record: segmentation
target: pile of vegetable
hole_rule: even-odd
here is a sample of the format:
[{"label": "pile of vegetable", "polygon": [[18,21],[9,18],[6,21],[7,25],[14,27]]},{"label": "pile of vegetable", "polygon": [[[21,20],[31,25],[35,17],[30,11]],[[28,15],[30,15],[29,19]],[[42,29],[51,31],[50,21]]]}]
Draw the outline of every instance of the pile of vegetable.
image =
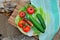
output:
[{"label": "pile of vegetable", "polygon": [[[39,12],[38,11],[36,7],[32,5],[29,4],[27,5],[22,8],[21,7],[18,13],[18,16],[16,17],[15,22],[17,24],[18,28],[19,28],[25,33],[26,33],[30,32],[31,28],[33,30],[35,34],[39,35],[40,33],[44,33],[46,28],[45,22],[43,18]],[[19,20],[16,20],[17,19]]]}]

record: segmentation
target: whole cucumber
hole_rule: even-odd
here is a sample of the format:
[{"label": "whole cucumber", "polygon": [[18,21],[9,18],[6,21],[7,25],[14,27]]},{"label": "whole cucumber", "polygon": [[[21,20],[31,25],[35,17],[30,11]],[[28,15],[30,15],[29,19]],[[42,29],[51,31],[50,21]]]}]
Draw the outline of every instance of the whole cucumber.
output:
[{"label": "whole cucumber", "polygon": [[44,20],[41,15],[37,13],[36,16],[40,22],[43,28],[46,29],[46,26]]}]

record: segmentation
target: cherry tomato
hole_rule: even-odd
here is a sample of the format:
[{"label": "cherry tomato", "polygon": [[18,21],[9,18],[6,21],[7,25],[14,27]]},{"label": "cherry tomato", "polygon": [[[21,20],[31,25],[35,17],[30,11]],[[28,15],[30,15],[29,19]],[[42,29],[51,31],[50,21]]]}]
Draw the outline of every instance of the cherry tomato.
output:
[{"label": "cherry tomato", "polygon": [[18,21],[18,26],[21,28],[23,28],[23,25],[19,22]]},{"label": "cherry tomato", "polygon": [[30,26],[25,26],[27,27],[23,27],[23,31],[25,32],[29,32],[30,30]]},{"label": "cherry tomato", "polygon": [[30,14],[33,14],[34,12],[34,8],[31,6],[27,8],[27,12]]},{"label": "cherry tomato", "polygon": [[25,25],[27,23],[23,20],[20,20],[20,23]]},{"label": "cherry tomato", "polygon": [[21,11],[19,14],[20,17],[23,18],[25,17],[26,13]]},{"label": "cherry tomato", "polygon": [[27,23],[23,20],[21,20],[18,22],[18,26],[21,28],[23,28],[23,24],[24,25]]}]

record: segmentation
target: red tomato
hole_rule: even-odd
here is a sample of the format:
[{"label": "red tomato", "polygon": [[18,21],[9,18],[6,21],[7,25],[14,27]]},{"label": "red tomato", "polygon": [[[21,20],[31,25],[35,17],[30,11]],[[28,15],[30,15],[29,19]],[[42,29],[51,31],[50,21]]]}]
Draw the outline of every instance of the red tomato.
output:
[{"label": "red tomato", "polygon": [[27,12],[30,14],[33,14],[34,12],[34,8],[31,6],[27,8]]},{"label": "red tomato", "polygon": [[19,22],[18,21],[18,26],[21,28],[23,28],[23,25]]},{"label": "red tomato", "polygon": [[23,28],[23,24],[24,25],[27,23],[23,20],[21,20],[18,22],[18,26],[22,28]]},{"label": "red tomato", "polygon": [[25,32],[29,32],[30,30],[30,26],[25,26],[27,27],[23,27],[23,31]]},{"label": "red tomato", "polygon": [[25,17],[26,13],[21,11],[19,14],[20,17],[23,18]]},{"label": "red tomato", "polygon": [[20,23],[25,25],[27,23],[23,20],[20,20]]}]

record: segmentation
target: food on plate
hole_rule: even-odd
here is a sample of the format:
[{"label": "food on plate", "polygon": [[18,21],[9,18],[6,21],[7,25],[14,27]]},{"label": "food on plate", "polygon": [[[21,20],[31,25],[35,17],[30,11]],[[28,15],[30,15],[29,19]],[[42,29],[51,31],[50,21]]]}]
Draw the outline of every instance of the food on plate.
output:
[{"label": "food on plate", "polygon": [[[18,20],[18,22],[15,23],[17,24],[19,25],[17,25],[19,30],[26,35],[30,35],[32,36],[36,34],[37,35],[38,35],[45,32],[46,27],[45,22],[45,21],[42,16],[41,14],[40,16],[40,13],[41,12],[37,11],[41,9],[37,9],[35,6],[31,5],[28,5],[24,6],[24,7],[20,9],[18,13],[19,13],[19,16],[15,18],[17,19],[14,21]],[[31,14],[32,14],[32,15],[31,16]],[[20,19],[18,19],[18,18],[19,18]],[[33,35],[31,35],[31,34],[32,34]]]}]

